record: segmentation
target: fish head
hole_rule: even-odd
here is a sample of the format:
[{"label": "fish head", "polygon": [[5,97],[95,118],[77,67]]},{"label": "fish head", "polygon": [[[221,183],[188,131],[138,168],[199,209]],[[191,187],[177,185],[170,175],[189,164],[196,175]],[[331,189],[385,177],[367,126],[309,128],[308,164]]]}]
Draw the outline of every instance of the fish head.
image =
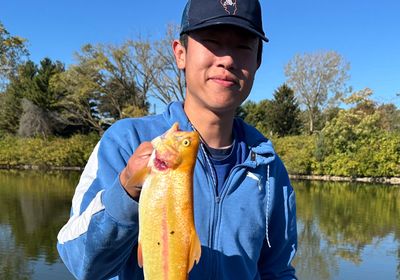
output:
[{"label": "fish head", "polygon": [[179,168],[193,168],[197,157],[197,154],[200,141],[199,134],[195,131],[181,131],[177,122],[165,133],[151,141],[154,149],[152,159],[150,160],[153,170],[161,172]]}]

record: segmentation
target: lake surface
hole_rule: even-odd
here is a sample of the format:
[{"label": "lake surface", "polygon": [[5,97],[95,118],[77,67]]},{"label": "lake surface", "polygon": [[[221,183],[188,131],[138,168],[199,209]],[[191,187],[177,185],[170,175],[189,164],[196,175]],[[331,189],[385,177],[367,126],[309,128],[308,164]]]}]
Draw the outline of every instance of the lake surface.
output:
[{"label": "lake surface", "polygon": [[[298,228],[299,236],[299,251],[294,261],[299,279],[311,280],[330,279],[379,279],[383,280],[400,279],[400,188],[391,186],[364,184],[292,181],[297,197]],[[74,279],[60,260],[56,248],[56,237],[59,230],[68,218],[72,196],[80,174],[76,172],[50,172],[46,174],[32,171],[17,172],[9,171],[0,171],[0,279],[32,279],[51,280]]]}]

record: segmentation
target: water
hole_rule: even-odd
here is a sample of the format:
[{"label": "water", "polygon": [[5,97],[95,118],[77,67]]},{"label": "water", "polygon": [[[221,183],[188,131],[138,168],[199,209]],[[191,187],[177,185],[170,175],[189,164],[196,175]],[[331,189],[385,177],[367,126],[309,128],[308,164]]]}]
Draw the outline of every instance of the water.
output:
[{"label": "water", "polygon": [[54,173],[46,174],[35,172],[20,172],[0,171],[0,279],[45,279],[74,279],[62,263],[55,247],[57,234],[60,228],[68,219],[71,200],[74,191],[74,187],[79,177],[79,173]]},{"label": "water", "polygon": [[[330,279],[374,279],[391,280],[400,279],[400,188],[391,186],[363,184],[308,182],[293,181],[297,197],[299,248],[295,261],[296,268],[299,279],[311,280]],[[29,171],[20,172],[0,171],[0,279],[50,279],[65,280],[74,279],[60,260],[55,246],[57,233],[68,218],[72,196],[80,174],[76,172],[61,172],[44,173]]]},{"label": "water", "polygon": [[293,181],[296,190],[298,219],[299,249],[295,264],[300,279],[380,279],[385,280],[400,279],[400,188],[391,186],[364,184],[308,182]]}]

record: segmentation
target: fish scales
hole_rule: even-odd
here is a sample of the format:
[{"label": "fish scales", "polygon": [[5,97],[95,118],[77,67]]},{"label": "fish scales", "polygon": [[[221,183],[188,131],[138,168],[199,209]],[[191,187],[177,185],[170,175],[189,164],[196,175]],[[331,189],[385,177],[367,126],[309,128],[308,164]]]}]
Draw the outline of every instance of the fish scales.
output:
[{"label": "fish scales", "polygon": [[143,267],[145,279],[150,280],[183,280],[188,278],[188,274],[193,266],[194,262],[198,263],[201,253],[201,245],[195,229],[193,209],[193,173],[197,155],[199,140],[197,132],[180,131],[176,122],[163,136],[158,137],[152,141],[154,151],[149,161],[150,171],[144,181],[139,202],[139,236],[138,255],[139,265]]}]

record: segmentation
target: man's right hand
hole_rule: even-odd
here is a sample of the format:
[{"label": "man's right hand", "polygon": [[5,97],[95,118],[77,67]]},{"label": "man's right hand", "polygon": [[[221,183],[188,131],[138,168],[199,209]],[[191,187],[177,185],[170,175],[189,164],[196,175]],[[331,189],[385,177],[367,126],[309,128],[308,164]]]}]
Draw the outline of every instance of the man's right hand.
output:
[{"label": "man's right hand", "polygon": [[121,184],[129,194],[134,200],[139,201],[139,198],[143,182],[145,178],[149,171],[148,167],[147,167],[149,159],[153,151],[153,147],[151,142],[142,142],[137,148],[133,154],[128,161],[127,165],[121,172],[119,177]]}]

